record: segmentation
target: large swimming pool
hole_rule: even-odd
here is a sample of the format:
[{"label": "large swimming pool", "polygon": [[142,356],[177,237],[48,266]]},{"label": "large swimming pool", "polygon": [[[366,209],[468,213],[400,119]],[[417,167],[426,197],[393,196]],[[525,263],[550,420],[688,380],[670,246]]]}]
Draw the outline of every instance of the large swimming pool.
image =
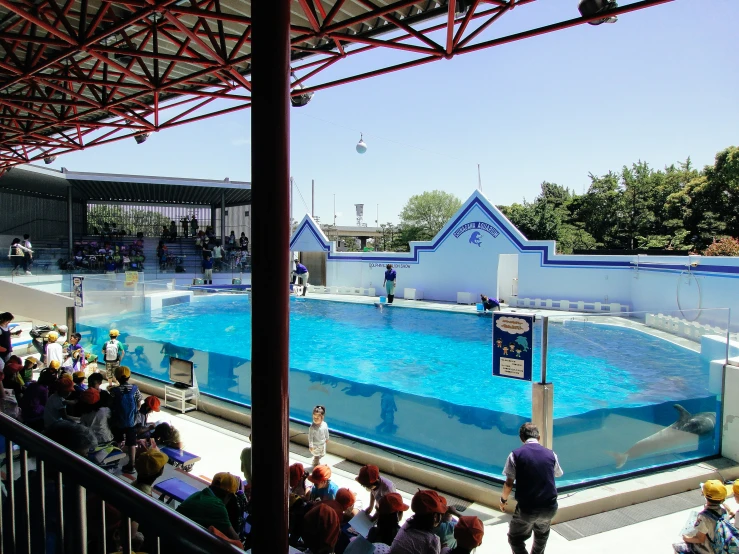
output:
[{"label": "large swimming pool", "polygon": [[[498,475],[508,451],[517,445],[517,428],[531,413],[531,384],[492,377],[492,317],[396,307],[379,309],[375,306],[300,298],[291,302],[291,416],[306,421],[314,403],[327,405],[327,421],[334,430],[480,473]],[[717,453],[716,433],[687,436],[668,452],[660,451],[628,461],[623,468],[615,468],[613,452],[626,452],[633,443],[676,421],[675,402],[692,412],[717,411],[716,395],[709,390],[709,367],[697,352],[629,327],[561,319],[549,327],[548,377],[555,385],[555,448],[566,467],[565,483],[582,481]],[[82,321],[93,342],[102,345],[110,325],[115,324],[121,331],[129,353],[126,362],[136,372],[166,381],[168,354],[193,359],[202,392],[250,405],[251,308],[248,296],[219,295],[149,313],[129,314],[112,323],[108,318]]]}]

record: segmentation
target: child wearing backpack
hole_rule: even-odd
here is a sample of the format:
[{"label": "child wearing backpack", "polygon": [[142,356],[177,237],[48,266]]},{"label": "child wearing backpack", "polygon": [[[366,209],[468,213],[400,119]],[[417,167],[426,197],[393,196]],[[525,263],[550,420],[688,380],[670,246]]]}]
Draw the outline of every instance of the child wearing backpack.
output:
[{"label": "child wearing backpack", "polygon": [[697,516],[693,529],[689,534],[683,535],[683,542],[673,545],[675,552],[687,552],[697,554],[739,554],[739,532],[729,521],[727,512],[722,505],[727,495],[726,487],[720,480],[708,480],[703,484],[702,493],[706,500],[704,508]]},{"label": "child wearing backpack", "polygon": [[109,387],[111,387],[115,378],[116,370],[120,365],[120,363],[125,354],[122,344],[117,339],[120,333],[117,329],[111,329],[109,335],[110,340],[104,344],[102,350],[104,358],[107,378]]},{"label": "child wearing backpack", "polygon": [[136,415],[142,400],[142,396],[137,386],[128,383],[131,374],[129,368],[125,366],[118,366],[115,371],[115,378],[121,384],[108,390],[112,398],[111,416],[111,423],[114,429],[114,434],[117,441],[125,440],[125,450],[129,457],[128,464],[122,468],[123,473],[135,474],[134,464],[137,440],[136,427]]}]

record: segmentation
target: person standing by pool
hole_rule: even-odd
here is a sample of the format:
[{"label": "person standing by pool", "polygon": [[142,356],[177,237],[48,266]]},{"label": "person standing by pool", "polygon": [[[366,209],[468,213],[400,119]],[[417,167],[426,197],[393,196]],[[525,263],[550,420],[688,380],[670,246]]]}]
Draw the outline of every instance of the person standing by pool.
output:
[{"label": "person standing by pool", "polygon": [[397,278],[397,273],[393,268],[392,264],[387,264],[386,269],[384,281],[383,285],[386,289],[389,304],[392,304],[395,294],[395,290]]},{"label": "person standing by pool", "polygon": [[551,522],[558,509],[555,478],[564,475],[556,455],[553,451],[539,444],[539,430],[535,424],[527,422],[519,429],[519,438],[524,444],[509,455],[503,471],[506,478],[500,500],[500,510],[505,512],[506,503],[515,483],[516,487],[515,497],[518,503],[509,525],[508,540],[513,554],[528,554],[525,543],[530,537],[533,530],[534,538],[531,554],[543,554],[549,536]]},{"label": "person standing by pool", "polygon": [[212,284],[212,277],[213,267],[214,263],[211,257],[209,252],[207,252],[203,261],[202,264],[204,275],[203,284]]},{"label": "person standing by pool", "polygon": [[[302,296],[305,296],[307,292],[308,281],[309,277],[309,272],[306,266],[305,266],[296,260],[295,263],[295,268],[292,274],[296,277],[296,284],[302,284],[303,288],[303,292]],[[300,280],[300,282],[297,281],[298,277]]]}]

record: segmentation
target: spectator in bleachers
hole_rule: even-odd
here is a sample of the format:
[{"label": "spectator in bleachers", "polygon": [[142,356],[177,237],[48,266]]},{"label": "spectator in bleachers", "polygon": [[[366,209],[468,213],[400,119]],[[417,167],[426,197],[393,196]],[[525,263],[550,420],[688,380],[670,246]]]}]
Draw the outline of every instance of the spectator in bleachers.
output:
[{"label": "spectator in bleachers", "polygon": [[439,537],[432,532],[440,523],[447,510],[446,499],[438,495],[434,490],[419,490],[412,499],[411,508],[414,514],[399,530],[391,546],[390,554],[415,554],[421,552],[429,554],[440,554],[441,547]]},{"label": "spectator in bleachers", "polygon": [[356,496],[349,488],[341,488],[337,491],[335,501],[342,507],[342,524],[348,523],[358,512],[354,507],[356,500]]},{"label": "spectator in bleachers", "polygon": [[378,466],[372,465],[366,465],[361,468],[357,477],[355,480],[362,486],[370,492],[370,500],[369,505],[365,510],[368,515],[371,515],[374,508],[384,496],[390,493],[394,493],[396,490],[393,482],[386,478],[381,476]]},{"label": "spectator in bleachers", "polygon": [[67,400],[74,389],[74,385],[71,379],[67,378],[58,379],[55,392],[49,396],[44,411],[44,429],[47,430],[58,421],[68,419],[67,410]]},{"label": "spectator in bleachers", "polygon": [[85,376],[84,372],[76,372],[70,375],[75,386],[68,399],[67,414],[73,417],[80,417],[81,413],[80,396],[87,388],[85,384],[84,386]]},{"label": "spectator in bleachers", "polygon": [[12,350],[12,345],[11,334],[9,326],[15,317],[9,312],[5,312],[0,314],[0,372],[2,371],[6,361],[11,356]]},{"label": "spectator in bleachers", "polygon": [[448,547],[442,549],[440,554],[469,554],[482,544],[484,533],[484,527],[481,520],[474,516],[461,516],[454,528],[454,537],[456,542],[456,546],[452,548]]},{"label": "spectator in bleachers", "polygon": [[8,256],[13,264],[14,265],[12,270],[11,275],[19,275],[19,266],[27,276],[32,273],[28,270],[25,254],[33,254],[33,251],[22,245],[19,238],[14,238],[11,243],[9,250]]},{"label": "spectator in bleachers", "polygon": [[212,254],[214,262],[215,269],[220,271],[222,262],[223,254],[223,250],[220,244],[220,241],[214,240],[214,245],[212,250]]},{"label": "spectator in bleachers", "polygon": [[180,450],[184,447],[178,430],[171,425],[165,422],[157,424],[150,438],[154,439],[157,445],[164,446]]},{"label": "spectator in bleachers", "polygon": [[110,425],[112,398],[110,394],[95,388],[90,388],[81,394],[79,399],[81,415],[80,422],[91,430],[95,436],[99,444],[107,444],[113,442],[114,438]]},{"label": "spectator in bleachers", "polygon": [[24,365],[22,372],[22,376],[24,383],[29,384],[33,379],[33,373],[38,367],[39,362],[37,358],[32,356],[25,358]]},{"label": "spectator in bleachers", "polygon": [[58,361],[61,365],[64,361],[64,354],[62,345],[57,342],[59,338],[59,333],[56,331],[52,331],[47,334],[47,341],[45,356],[46,365],[50,365],[52,361]]},{"label": "spectator in bleachers", "polygon": [[19,402],[19,406],[21,411],[23,422],[32,429],[38,432],[42,432],[44,428],[44,411],[48,400],[49,392],[47,387],[39,381],[32,381],[25,389]]},{"label": "spectator in bleachers", "polygon": [[0,378],[1,386],[4,387],[6,391],[12,390],[16,398],[18,399],[24,383],[22,379],[21,374],[23,367],[23,361],[17,356],[11,355],[5,363],[5,366],[3,370],[3,377]]},{"label": "spectator in bleachers", "polygon": [[135,425],[137,437],[149,439],[156,426],[154,423],[149,423],[148,418],[151,413],[160,411],[161,402],[159,398],[155,396],[148,396],[141,405],[136,415]]},{"label": "spectator in bleachers", "polygon": [[176,242],[177,234],[177,227],[175,221],[171,221],[169,229],[170,241],[174,242],[175,240]]},{"label": "spectator in bleachers", "polygon": [[306,499],[308,498],[310,493],[309,488],[306,482],[308,474],[305,471],[304,466],[300,463],[294,463],[289,468],[289,477],[290,495]]},{"label": "spectator in bleachers", "polygon": [[334,548],[339,537],[340,525],[340,521],[338,516],[332,508],[321,502],[310,510],[305,516],[303,526],[303,535],[304,543],[307,549],[305,550],[306,554],[330,554],[334,552]]},{"label": "spectator in bleachers", "polygon": [[115,379],[115,373],[125,355],[125,352],[121,343],[117,338],[121,335],[117,329],[111,329],[109,333],[110,340],[105,343],[102,349],[108,383],[109,387],[112,386]]},{"label": "spectator in bleachers", "polygon": [[[151,449],[137,455],[136,464],[137,479],[131,485],[145,494],[153,497],[152,488],[154,483],[163,473],[169,458],[163,453],[155,449]],[[139,550],[145,552],[156,552],[156,537],[151,526],[143,522],[131,521],[131,528],[132,540],[132,544],[136,544],[135,550]]]},{"label": "spectator in bleachers", "polygon": [[249,445],[244,448],[240,454],[241,470],[248,484],[251,485],[252,481],[252,452],[251,447],[252,435],[250,432],[249,437]]},{"label": "spectator in bleachers", "polygon": [[377,523],[369,532],[367,538],[371,543],[382,543],[391,546],[400,528],[399,524],[403,517],[403,513],[409,509],[409,506],[404,503],[401,495],[395,492],[390,492],[385,495],[378,501],[377,508]]},{"label": "spectator in bleachers", "polygon": [[205,284],[212,284],[212,275],[214,263],[210,256],[210,253],[204,248],[205,255],[203,261],[202,260],[203,274],[204,275],[203,282]]},{"label": "spectator in bleachers", "polygon": [[183,237],[187,238],[189,235],[189,225],[190,221],[188,215],[185,216],[185,217],[181,219],[182,226],[183,230]]},{"label": "spectator in bleachers", "polygon": [[234,249],[236,245],[236,240],[235,233],[232,229],[229,236],[227,239],[227,247],[230,251]]},{"label": "spectator in bleachers", "polygon": [[246,237],[245,232],[242,231],[239,240],[239,246],[241,251],[248,252],[249,243],[249,239]]},{"label": "spectator in bleachers", "polygon": [[80,333],[72,333],[69,338],[69,343],[66,348],[66,353],[67,358],[64,365],[69,366],[72,372],[76,372],[83,371],[86,365],[86,361],[84,349],[79,343],[80,343],[82,337]]},{"label": "spectator in bleachers", "polygon": [[239,536],[234,529],[230,521],[226,505],[240,487],[240,479],[236,476],[223,472],[215,475],[210,486],[192,495],[183,501],[177,509],[178,512],[207,529],[212,526],[231,539],[239,540]]},{"label": "spectator in bleachers", "polygon": [[194,237],[197,235],[198,231],[198,221],[195,214],[193,214],[190,226],[191,226],[192,236]]},{"label": "spectator in bleachers", "polygon": [[119,441],[125,440],[125,446],[130,461],[121,469],[125,473],[131,474],[135,473],[136,435],[136,414],[142,401],[142,396],[137,386],[129,383],[130,375],[130,369],[125,366],[118,366],[115,371],[115,378],[120,383],[118,387],[114,387],[109,390],[112,400],[112,412],[111,421],[115,438]]},{"label": "spectator in bleachers", "polygon": [[27,250],[24,251],[24,256],[26,264],[27,271],[30,275],[30,269],[32,265],[33,261],[33,255],[32,244],[30,240],[30,234],[24,234],[22,244]]},{"label": "spectator in bleachers", "polygon": [[332,472],[330,467],[326,465],[319,465],[314,468],[312,472],[307,478],[314,485],[310,493],[310,500],[334,500],[339,487],[331,479]]},{"label": "spectator in bleachers", "polygon": [[61,366],[60,362],[55,360],[48,364],[48,366],[40,373],[38,381],[48,389],[50,393],[54,393],[59,376],[59,371]]}]

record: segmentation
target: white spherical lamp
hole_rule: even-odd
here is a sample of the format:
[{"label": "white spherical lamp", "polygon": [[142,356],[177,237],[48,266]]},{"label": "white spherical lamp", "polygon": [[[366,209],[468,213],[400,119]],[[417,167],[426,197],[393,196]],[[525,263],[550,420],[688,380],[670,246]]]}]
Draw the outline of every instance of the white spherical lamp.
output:
[{"label": "white spherical lamp", "polygon": [[363,140],[362,134],[360,134],[360,140],[357,144],[356,147],[356,151],[360,154],[364,154],[367,150],[367,145]]}]

